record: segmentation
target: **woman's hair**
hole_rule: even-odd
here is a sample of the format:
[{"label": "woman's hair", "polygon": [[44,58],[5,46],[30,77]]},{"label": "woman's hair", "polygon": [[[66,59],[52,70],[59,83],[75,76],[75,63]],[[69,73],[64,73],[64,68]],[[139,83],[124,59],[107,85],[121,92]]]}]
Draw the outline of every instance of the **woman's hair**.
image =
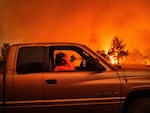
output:
[{"label": "woman's hair", "polygon": [[55,60],[56,66],[62,65],[62,61],[63,59],[65,63],[66,61],[62,58],[66,56],[65,55],[63,52],[59,52],[61,53],[56,54],[56,59]]}]

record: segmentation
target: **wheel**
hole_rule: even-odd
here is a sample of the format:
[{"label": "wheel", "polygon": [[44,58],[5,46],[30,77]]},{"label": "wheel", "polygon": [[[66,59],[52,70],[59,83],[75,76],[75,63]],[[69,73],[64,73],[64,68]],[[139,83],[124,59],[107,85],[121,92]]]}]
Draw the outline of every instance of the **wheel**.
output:
[{"label": "wheel", "polygon": [[150,98],[148,97],[146,98],[142,98],[137,100],[132,103],[131,104],[128,108],[126,112],[127,113],[150,113]]}]

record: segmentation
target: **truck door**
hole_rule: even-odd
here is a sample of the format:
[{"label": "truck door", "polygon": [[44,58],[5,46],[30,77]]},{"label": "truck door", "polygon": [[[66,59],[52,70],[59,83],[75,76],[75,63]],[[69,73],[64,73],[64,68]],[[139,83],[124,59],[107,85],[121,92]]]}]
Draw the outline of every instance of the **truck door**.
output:
[{"label": "truck door", "polygon": [[37,113],[41,111],[42,112],[43,110],[40,103],[43,101],[43,85],[42,81],[43,77],[43,47],[21,47],[18,52],[17,59],[16,68],[16,72],[14,72],[13,79],[12,87],[13,89],[13,98],[10,109],[13,113],[32,113],[37,112]]},{"label": "truck door", "polygon": [[89,72],[50,72],[52,73],[48,73],[44,74],[44,93],[46,105],[48,109],[46,110],[53,112],[59,112],[61,111],[69,113],[69,112],[74,113],[81,113],[85,112],[94,113],[100,112],[105,113],[110,113],[110,112],[114,113],[118,113],[120,102],[120,82],[115,72],[105,72],[101,73]]},{"label": "truck door", "polygon": [[[81,113],[85,112],[92,113],[108,113],[113,112],[111,113],[116,113],[119,111],[120,99],[120,89],[121,91],[120,81],[116,73],[117,72],[111,71],[106,69],[106,70],[102,69],[102,71],[98,70],[96,72],[97,65],[93,64],[91,63],[94,63],[91,59],[90,61],[92,61],[90,64],[90,68],[86,69],[87,66],[87,59],[82,58],[82,56],[80,53],[80,58],[76,56],[76,59],[80,60],[84,59],[84,66],[81,67],[85,69],[79,70],[81,68],[76,68],[78,70],[74,71],[70,72],[71,71],[57,72],[50,72],[44,73],[43,79],[44,89],[45,108],[46,112],[57,113],[61,112],[62,113]],[[77,64],[75,61],[74,63],[77,67],[80,66],[77,60]],[[70,53],[71,52],[65,51],[66,53]],[[55,57],[55,53],[54,51],[54,55]]]}]

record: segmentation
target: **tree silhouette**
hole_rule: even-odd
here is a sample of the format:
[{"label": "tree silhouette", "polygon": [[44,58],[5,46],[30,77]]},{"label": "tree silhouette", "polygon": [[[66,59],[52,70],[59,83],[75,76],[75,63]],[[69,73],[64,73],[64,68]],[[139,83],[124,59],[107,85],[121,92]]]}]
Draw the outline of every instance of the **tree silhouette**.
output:
[{"label": "tree silhouette", "polygon": [[7,54],[10,47],[10,44],[8,43],[4,43],[2,48],[1,49],[3,60],[6,60]]},{"label": "tree silhouette", "polygon": [[104,51],[106,50],[97,50],[96,52],[100,55],[104,57],[106,60],[110,61],[108,54]]},{"label": "tree silhouette", "polygon": [[3,69],[4,64],[6,60],[7,54],[10,47],[10,44],[8,43],[4,43],[1,49],[1,53],[0,64],[0,71],[4,70]]},{"label": "tree silhouette", "polygon": [[128,55],[128,50],[125,50],[126,44],[123,44],[123,40],[121,39],[118,38],[120,37],[115,36],[112,41],[111,44],[111,45],[108,51],[108,55],[115,57],[117,61],[117,64],[121,63],[120,62],[120,58],[124,58],[123,57]]}]

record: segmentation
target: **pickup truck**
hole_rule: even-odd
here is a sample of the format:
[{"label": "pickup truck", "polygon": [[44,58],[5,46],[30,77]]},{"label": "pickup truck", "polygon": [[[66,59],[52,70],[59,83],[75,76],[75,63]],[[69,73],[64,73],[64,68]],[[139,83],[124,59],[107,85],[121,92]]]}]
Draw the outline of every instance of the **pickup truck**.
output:
[{"label": "pickup truck", "polygon": [[[100,55],[93,51],[85,45],[75,43],[57,42],[55,43],[35,43],[15,44],[11,46],[8,52],[7,59],[5,65],[5,69],[3,73],[4,74],[0,74],[0,113],[87,113],[150,113],[150,69],[149,67],[142,69],[126,69],[122,68],[120,69],[113,66],[109,63]],[[67,71],[55,72],[54,69],[56,65],[55,59],[55,55],[60,52],[65,52],[71,59],[74,55],[72,62],[76,69],[72,71]]]}]

